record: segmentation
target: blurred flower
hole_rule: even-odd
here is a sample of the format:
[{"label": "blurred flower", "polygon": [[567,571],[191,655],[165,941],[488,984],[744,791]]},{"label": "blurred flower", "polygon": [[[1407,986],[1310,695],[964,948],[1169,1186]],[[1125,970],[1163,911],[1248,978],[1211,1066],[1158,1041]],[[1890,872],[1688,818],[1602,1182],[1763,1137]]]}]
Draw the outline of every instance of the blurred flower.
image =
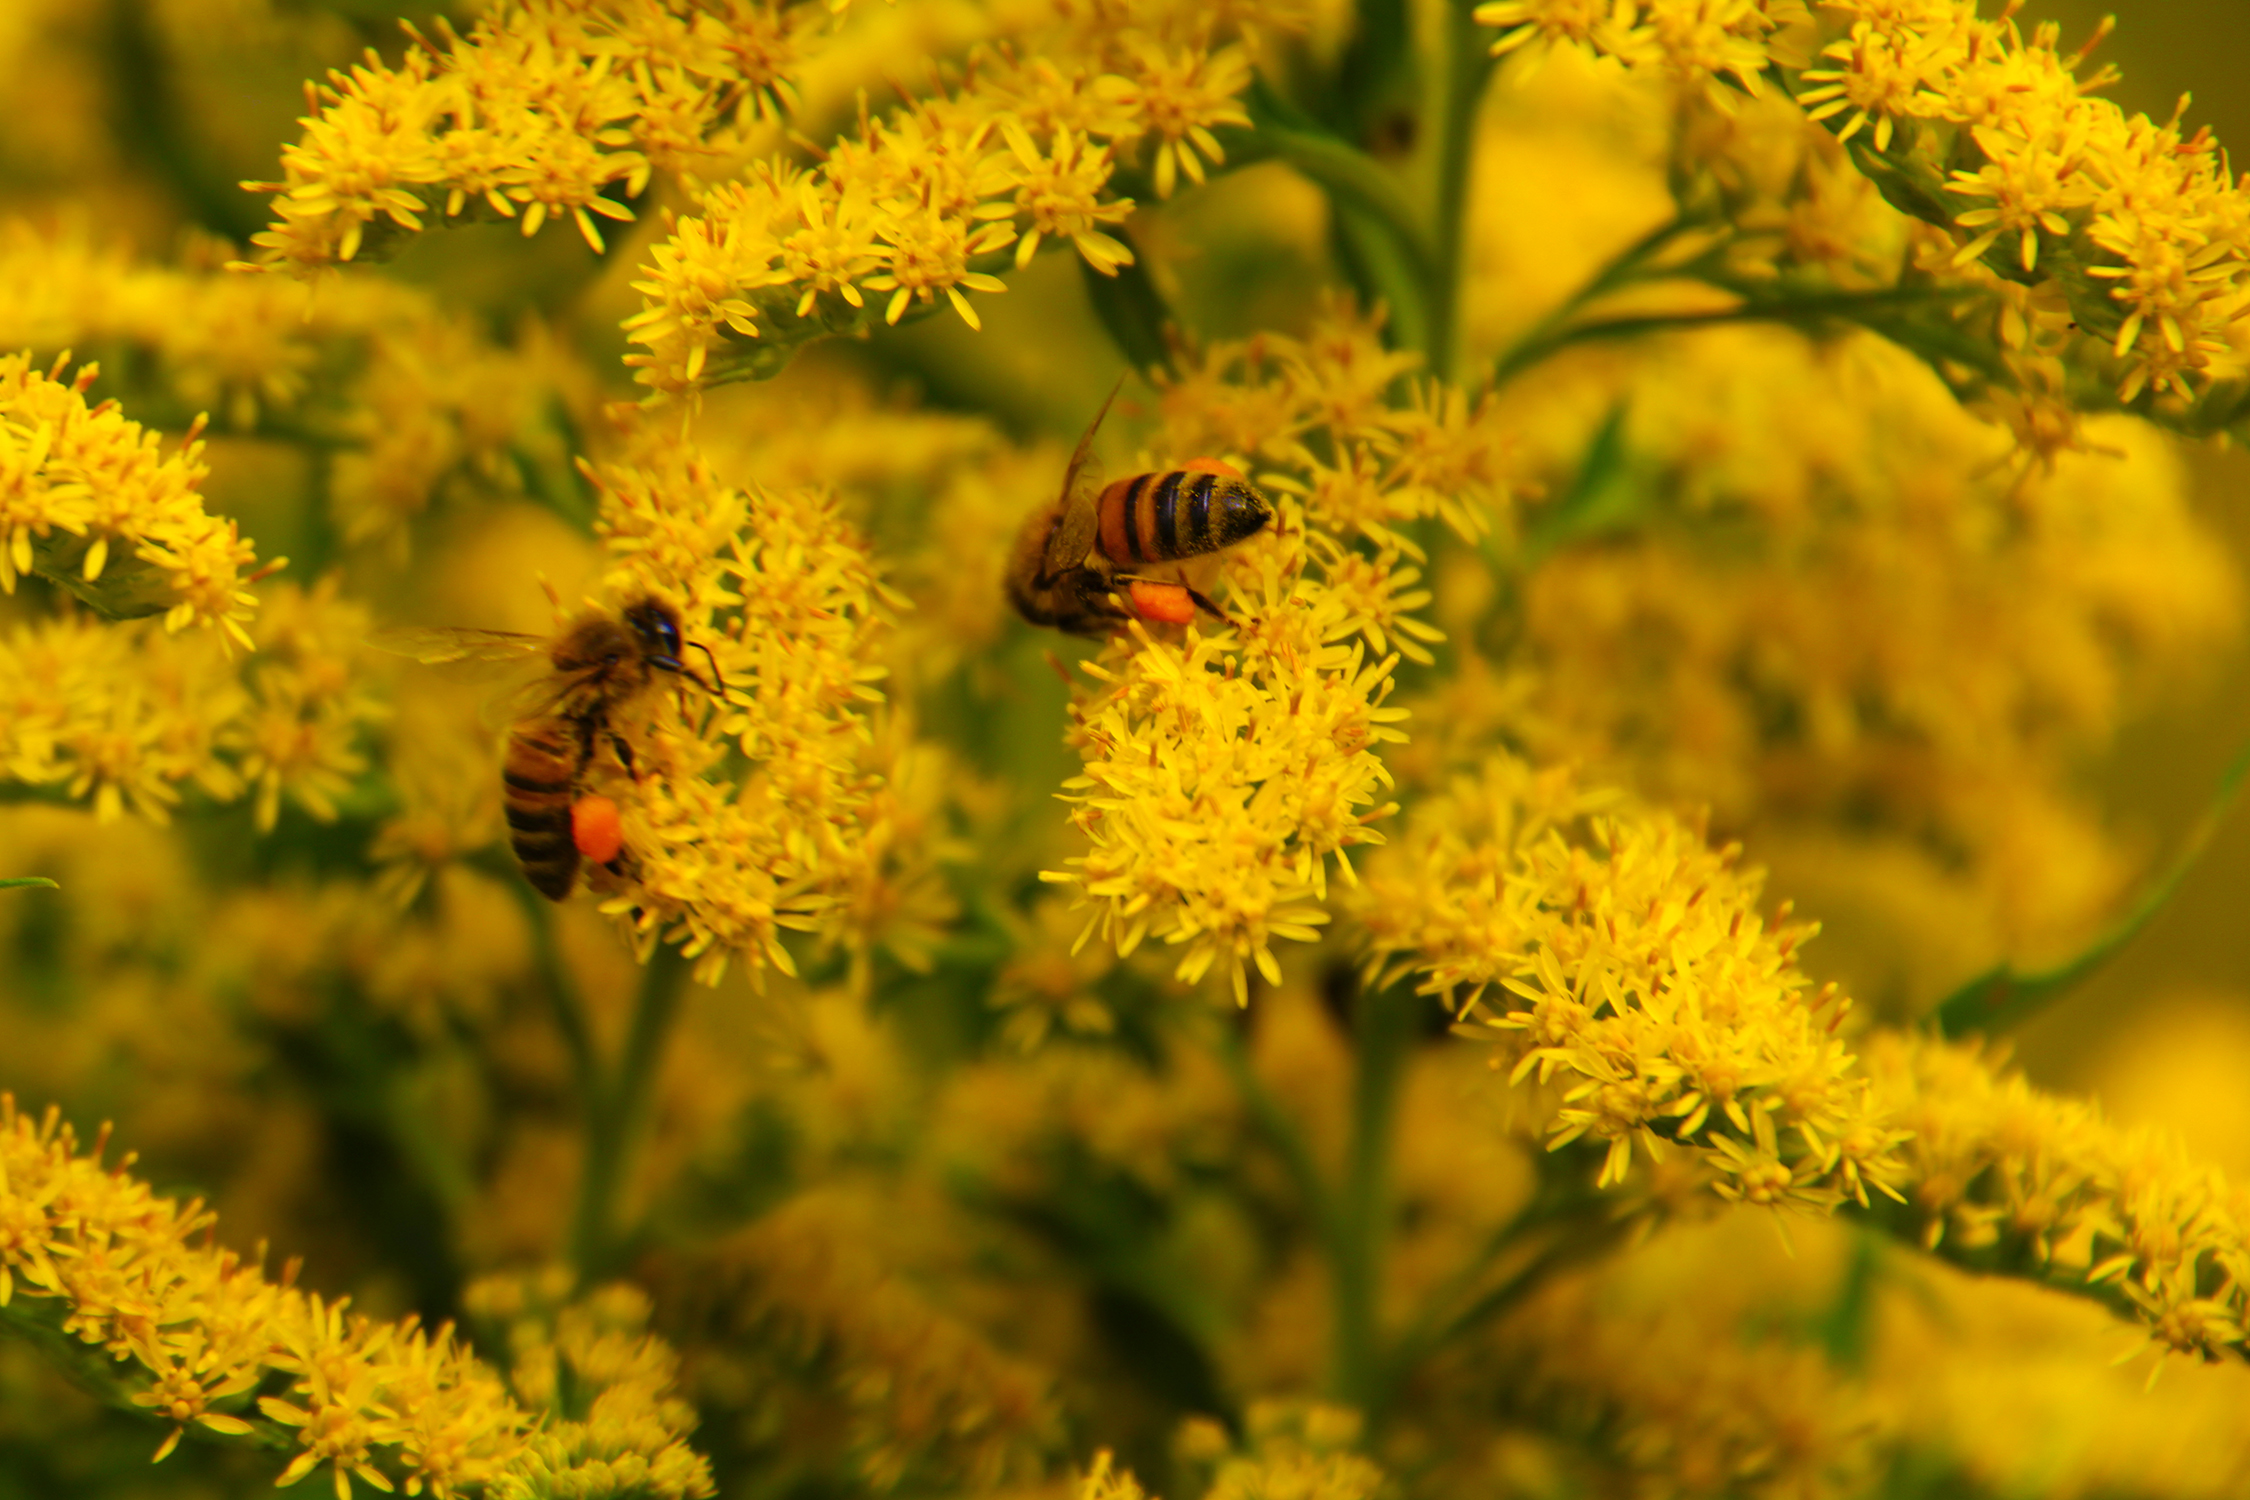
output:
[{"label": "blurred flower", "polygon": [[496,1327],[510,1355],[508,1382],[518,1398],[547,1417],[533,1430],[521,1459],[489,1491],[508,1500],[564,1495],[599,1497],[649,1496],[656,1500],[697,1500],[717,1493],[708,1464],[685,1441],[696,1420],[692,1407],[677,1395],[678,1357],[661,1339],[647,1331],[651,1310],[646,1294],[626,1283],[612,1283],[573,1297],[567,1267],[540,1272],[486,1277],[467,1288],[463,1302],[472,1319]]}]

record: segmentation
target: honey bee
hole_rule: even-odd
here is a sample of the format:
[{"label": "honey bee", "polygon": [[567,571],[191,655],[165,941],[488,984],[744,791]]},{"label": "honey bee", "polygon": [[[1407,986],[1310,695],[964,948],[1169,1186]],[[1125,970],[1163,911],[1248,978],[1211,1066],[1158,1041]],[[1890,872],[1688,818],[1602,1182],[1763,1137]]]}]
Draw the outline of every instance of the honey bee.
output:
[{"label": "honey bee", "polygon": [[[1214,459],[1196,459],[1179,469],[1139,474],[1103,486],[1091,445],[1116,393],[1114,388],[1073,452],[1059,496],[1028,516],[1014,544],[1006,579],[1010,600],[1028,622],[1095,636],[1134,614],[1164,622],[1184,622],[1197,606],[1223,620],[1224,613],[1182,579],[1127,570],[1143,565],[1173,563],[1224,550],[1259,532],[1274,518],[1274,507],[1239,471]],[[1125,584],[1129,609],[1112,598],[1119,584]]]},{"label": "honey bee", "polygon": [[616,871],[626,856],[612,799],[581,794],[600,741],[606,738],[628,774],[634,769],[630,748],[611,726],[611,717],[666,673],[722,697],[727,691],[709,647],[694,643],[712,664],[710,683],[684,662],[680,619],[670,604],[643,596],[615,614],[597,610],[582,615],[559,635],[548,637],[511,632],[463,629],[395,629],[375,633],[370,644],[433,664],[519,661],[545,654],[552,669],[503,700],[498,710],[512,720],[503,765],[503,803],[514,854],[526,878],[537,891],[558,903],[571,894],[583,855]]}]

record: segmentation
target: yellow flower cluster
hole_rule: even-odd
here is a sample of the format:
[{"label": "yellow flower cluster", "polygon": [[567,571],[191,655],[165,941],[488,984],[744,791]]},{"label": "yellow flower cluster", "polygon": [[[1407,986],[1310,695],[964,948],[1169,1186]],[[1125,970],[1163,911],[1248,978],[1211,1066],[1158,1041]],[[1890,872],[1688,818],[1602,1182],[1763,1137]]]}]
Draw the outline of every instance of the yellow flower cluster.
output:
[{"label": "yellow flower cluster", "polygon": [[[671,218],[641,282],[644,309],[628,320],[640,379],[663,392],[708,378],[771,373],[795,346],[818,334],[872,323],[871,292],[889,324],[942,296],[973,328],[979,321],[965,291],[1000,292],[1008,247],[1021,268],[1046,240],[1068,240],[1093,269],[1110,276],[1133,255],[1104,229],[1125,220],[1134,203],[1111,192],[1111,177],[1151,140],[1155,191],[1169,197],[1180,173],[1199,183],[1223,154],[1212,127],[1249,124],[1235,97],[1250,83],[1251,67],[1241,47],[1209,47],[1210,18],[1189,19],[1189,9],[1055,6],[999,25],[991,43],[974,51],[955,91],[910,103],[890,117],[866,117],[810,170],[775,158],[701,194],[692,215]],[[732,339],[753,343],[709,365]]]},{"label": "yellow flower cluster", "polygon": [[[2061,55],[2051,22],[2026,41],[2011,15],[1979,21],[1973,0],[1848,0],[1834,7],[1850,28],[1803,77],[1812,87],[1798,96],[1819,116],[1845,116],[1843,134],[1871,125],[1876,156],[1942,207],[1918,213],[1956,231],[1955,266],[1979,259],[2028,283],[2038,269],[2041,244],[2066,251],[2060,282],[2090,358],[2106,344],[2121,398],[2129,402],[2150,387],[2192,402],[2196,383],[2242,367],[2233,327],[2250,300],[2250,256],[2240,234],[2250,203],[2208,130],[2184,137],[2177,116],[2161,126],[2094,94],[2114,73],[2077,76],[2088,50]],[[2081,341],[2074,335],[2050,339],[2058,348]]]},{"label": "yellow flower cluster", "polygon": [[1258,1500],[1262,1497],[1284,1495],[1310,1500],[1372,1500],[1395,1491],[1387,1475],[1365,1455],[1361,1413],[1347,1408],[1305,1401],[1264,1400],[1252,1402],[1244,1415],[1244,1440],[1231,1453],[1223,1429],[1206,1417],[1185,1423],[1179,1445],[1189,1462],[1218,1460],[1204,1500]]},{"label": "yellow flower cluster", "polygon": [[1591,1432],[1598,1452],[1636,1481],[1630,1492],[1685,1497],[1747,1497],[1751,1500],[1839,1500],[1868,1493],[1893,1425],[1878,1400],[1840,1373],[1821,1349],[1770,1338],[1751,1340],[1712,1316],[1702,1297],[1706,1284],[1688,1283],[1678,1304],[1650,1317],[1623,1315],[1602,1305],[1600,1285],[1572,1278],[1545,1289],[1472,1357],[1502,1364],[1511,1407],[1540,1414],[1549,1430]]},{"label": "yellow flower cluster", "polygon": [[502,492],[573,477],[550,409],[575,395],[568,355],[533,330],[513,349],[495,345],[412,287],[379,278],[353,278],[314,290],[288,281],[227,275],[214,265],[218,250],[199,242],[179,265],[143,263],[81,237],[0,223],[0,347],[121,349],[135,375],[134,409],[216,413],[220,427],[330,444],[329,505],[348,544],[403,537],[400,528],[449,487],[475,483]]},{"label": "yellow flower cluster", "polygon": [[1448,997],[1469,1034],[1503,1047],[1516,1084],[1533,1075],[1558,1091],[1546,1132],[1551,1150],[1584,1137],[1607,1148],[1598,1183],[1623,1182],[1636,1146],[1660,1163],[1674,1145],[1688,1147],[1702,1182],[1726,1200],[1830,1209],[1848,1199],[1867,1205],[1869,1185],[1891,1195],[1903,1173],[1898,1131],[1887,1122],[1836,1029],[1850,1003],[1830,986],[1813,992],[1794,955],[1811,928],[1759,917],[1760,877],[1670,815],[1596,811],[1606,799],[1577,790],[1562,771],[1535,772],[1511,757],[1493,757],[1480,775],[1416,806],[1411,834],[1370,869],[1358,907],[1381,978],[1419,972],[1424,991]]},{"label": "yellow flower cluster", "polygon": [[1495,54],[1569,44],[1618,59],[1632,69],[1654,71],[1723,100],[1722,82],[1756,94],[1783,31],[1810,18],[1805,0],[1489,0],[1475,8],[1475,21],[1502,30],[1492,49]]},{"label": "yellow flower cluster", "polygon": [[723,1318],[723,1344],[739,1359],[779,1359],[806,1366],[843,1401],[849,1463],[857,1480],[884,1493],[911,1476],[918,1487],[953,1493],[989,1493],[1044,1476],[1061,1443],[1060,1412],[1051,1374],[996,1343],[955,1308],[917,1285],[902,1237],[928,1238],[945,1205],[918,1196],[904,1215],[899,1184],[856,1184],[846,1180],[803,1192],[715,1248],[716,1265],[700,1273],[691,1294]]},{"label": "yellow flower cluster", "polygon": [[604,248],[596,217],[630,221],[631,211],[606,189],[638,197],[656,171],[676,173],[727,151],[727,139],[775,101],[815,6],[772,6],[737,0],[709,6],[646,0],[590,5],[558,0],[517,0],[480,19],[465,39],[441,22],[438,46],[419,37],[395,69],[370,50],[364,63],[309,89],[305,136],[284,148],[282,181],[248,186],[277,194],[275,226],[253,238],[262,264],[304,272],[346,261],[424,227],[424,216],[514,219],[531,236],[551,218],[570,217],[593,250]]},{"label": "yellow flower cluster", "polygon": [[206,513],[197,487],[207,474],[195,428],[175,454],[161,455],[157,438],[107,402],[89,407],[84,394],[99,372],[90,364],[64,382],[65,359],[41,372],[26,355],[0,356],[0,588],[12,594],[19,576],[36,573],[49,578],[115,618],[163,614],[167,631],[176,633],[192,623],[217,627],[223,649],[252,643],[244,626],[258,601],[245,585],[255,550],[233,523]]},{"label": "yellow flower cluster", "polygon": [[1192,984],[1223,962],[1238,1002],[1247,1000],[1247,963],[1278,984],[1272,938],[1315,941],[1326,914],[1328,859],[1352,879],[1347,849],[1382,839],[1370,825],[1396,808],[1380,801],[1391,781],[1374,747],[1401,739],[1402,709],[1386,706],[1395,664],[1441,636],[1414,612],[1427,603],[1407,523],[1439,515],[1473,535],[1506,496],[1497,466],[1500,441],[1476,410],[1429,387],[1404,408],[1391,405],[1386,391],[1413,363],[1382,349],[1372,323],[1334,317],[1306,341],[1270,336],[1210,348],[1163,394],[1168,459],[1212,454],[1281,465],[1256,477],[1284,497],[1273,531],[1225,554],[1227,629],[1159,639],[1138,622],[1085,668],[1102,684],[1075,704],[1072,735],[1087,771],[1065,786],[1091,850],[1041,878],[1073,887],[1097,908],[1080,941],[1097,930],[1125,956],[1151,936],[1184,948],[1175,976]]},{"label": "yellow flower cluster", "polygon": [[1979,1493],[2036,1493],[2054,1500],[2085,1500],[2128,1492],[2186,1500],[2228,1500],[2241,1492],[2250,1470],[2250,1436],[2239,1417],[2250,1397],[2250,1364],[2232,1358],[2216,1364],[2144,1356],[2117,1363],[2122,1341],[2113,1313],[2042,1287],[1988,1275],[1919,1267],[1901,1255],[1886,1262],[1911,1279],[1911,1292],[1886,1306],[1865,1377],[1916,1448],[1944,1453],[1967,1487]]},{"label": "yellow flower cluster", "polygon": [[[1414,523],[1436,517],[1470,543],[1512,518],[1513,444],[1489,396],[1473,400],[1439,381],[1414,378],[1418,357],[1383,346],[1379,322],[1330,305],[1303,340],[1272,334],[1216,343],[1183,359],[1180,375],[1161,394],[1165,442],[1173,454],[1248,454],[1263,462],[1257,481],[1300,499],[1325,566],[1350,576],[1336,580],[1379,651],[1391,631],[1396,649],[1417,662],[1431,660],[1416,644],[1440,637],[1408,614],[1428,601],[1415,568],[1398,569],[1401,557],[1425,560]],[[1363,538],[1376,545],[1374,559],[1352,562],[1340,544]],[[1392,397],[1402,383],[1408,392],[1402,404]]]},{"label": "yellow flower cluster", "polygon": [[[1361,1452],[1361,1414],[1349,1409],[1314,1403],[1265,1400],[1253,1402],[1245,1415],[1245,1437],[1238,1450],[1224,1429],[1212,1418],[1192,1418],[1183,1425],[1175,1446],[1189,1465],[1209,1472],[1203,1500],[1264,1500],[1268,1497],[1287,1497],[1291,1500],[1373,1500],[1396,1491],[1385,1472]],[[1117,1467],[1112,1453],[1103,1449],[1079,1480],[1076,1500],[1150,1500],[1132,1471]]]},{"label": "yellow flower cluster", "polygon": [[1504,407],[1557,468],[1579,463],[1602,405],[1625,403],[1620,486],[1642,499],[1631,534],[1549,557],[1523,584],[1524,633],[1540,675],[1507,726],[1542,759],[1580,759],[1652,796],[1706,804],[1779,866],[1778,839],[1842,840],[1859,854],[1818,860],[1820,888],[1789,862],[1800,897],[1884,902],[1941,889],[1960,964],[1988,963],[1996,949],[2070,941],[2113,900],[2128,862],[2060,768],[2072,748],[2106,743],[2152,683],[2219,647],[2241,618],[2240,587],[2164,436],[2139,420],[2104,416],[2084,428],[2099,450],[2060,454],[2051,467],[2009,472],[2007,434],[1970,416],[1920,361],[1868,334],[1814,346],[1788,330],[1728,328],[1665,340],[1630,360],[1565,368]]},{"label": "yellow flower cluster", "polygon": [[878,580],[864,540],[839,516],[833,497],[809,489],[782,495],[722,485],[697,453],[678,438],[659,437],[635,461],[601,473],[602,505],[597,527],[614,562],[606,582],[617,599],[653,594],[676,603],[697,675],[717,667],[711,694],[684,690],[676,718],[657,718],[635,744],[635,774],[614,778],[634,867],[603,908],[628,919],[644,952],[669,931],[711,984],[738,953],[761,975],[768,965],[795,972],[779,934],[787,927],[851,940],[853,915],[894,909],[869,892],[916,843],[898,828],[913,813],[894,773],[911,743],[896,733],[878,734],[870,716],[883,670],[875,660],[891,596]]},{"label": "yellow flower cluster", "polygon": [[1976,1048],[1886,1032],[1868,1039],[1864,1064],[1879,1097],[1908,1138],[1898,1152],[1906,1167],[1906,1216],[1925,1245],[1978,1269],[1999,1268],[2098,1296],[2145,1326],[2152,1345],[2209,1360],[2242,1353],[2250,1320],[2250,1198],[2216,1169],[2196,1164],[2169,1137],[2110,1125],[2094,1104],[2040,1093],[2018,1075],[2000,1073]]},{"label": "yellow flower cluster", "polygon": [[[1723,101],[1720,79],[1755,94],[1769,71],[1801,69],[1796,100],[1837,131],[1895,207],[1946,231],[1950,241],[1929,272],[1957,280],[1978,260],[1997,274],[1966,272],[1971,284],[2038,283],[2044,243],[2054,308],[2012,297],[2016,315],[2006,324],[2017,383],[2051,393],[2065,364],[2105,370],[2125,403],[2153,389],[2192,407],[2217,377],[2239,378],[2245,365],[2235,325],[2250,301],[2250,254],[2241,237],[2250,201],[2209,131],[2184,136],[2177,116],[2160,125],[2095,94],[2115,73],[2078,74],[2093,44],[2064,55],[2051,23],[2024,37],[2010,5],[1995,19],[1979,19],[1976,0],[1829,0],[1821,6],[1844,30],[1813,59],[1799,57],[1792,32],[1807,18],[1802,0],[1496,0],[1477,9],[1478,20],[1503,30],[1494,50],[1565,44],[1701,84]],[[2209,420],[2221,426],[2238,414],[2231,402]]]},{"label": "yellow flower cluster", "polygon": [[[28,1317],[44,1304],[60,1309],[62,1331],[111,1357],[132,1402],[173,1426],[157,1457],[168,1454],[188,1425],[236,1438],[258,1431],[250,1417],[259,1415],[297,1451],[276,1482],[285,1486],[325,1466],[343,1500],[354,1476],[388,1491],[395,1475],[444,1498],[494,1484],[523,1463],[529,1420],[494,1377],[448,1331],[370,1320],[267,1276],[206,1238],[211,1214],[158,1196],[136,1179],[83,1153],[54,1110],[35,1122],[0,1095],[0,1305]],[[286,1392],[248,1402],[248,1393],[275,1376]]]},{"label": "yellow flower cluster", "polygon": [[509,1353],[508,1382],[518,1399],[547,1418],[530,1436],[521,1459],[487,1492],[497,1500],[697,1500],[717,1493],[707,1461],[686,1442],[697,1415],[677,1393],[679,1356],[646,1328],[652,1311],[646,1294],[628,1283],[613,1283],[571,1299],[572,1273],[564,1266],[537,1273],[488,1277],[467,1287],[462,1300],[471,1318],[502,1330]]},{"label": "yellow flower cluster", "polygon": [[393,285],[353,286],[315,302],[303,288],[226,275],[203,263],[216,247],[195,244],[179,266],[138,263],[122,250],[79,236],[11,220],[0,227],[0,347],[46,350],[129,347],[136,363],[152,363],[168,396],[186,411],[211,410],[222,428],[248,429],[267,411],[288,410],[298,403],[321,357],[324,338],[361,332],[395,312],[410,294]]},{"label": "yellow flower cluster", "polygon": [[222,737],[249,706],[236,669],[209,637],[172,638],[145,625],[108,627],[80,616],[16,626],[0,646],[0,767],[11,780],[35,786],[66,780],[66,796],[91,799],[102,821],[115,820],[129,805],[138,815],[162,822],[190,781],[215,800],[231,800],[243,790],[240,775],[221,751]]},{"label": "yellow flower cluster", "polygon": [[272,589],[251,639],[259,654],[239,668],[210,637],[174,638],[148,624],[104,626],[78,615],[18,626],[0,645],[0,775],[31,785],[62,784],[69,799],[91,799],[102,821],[117,818],[128,805],[141,816],[163,823],[189,782],[215,802],[228,802],[255,786],[258,827],[273,828],[283,794],[323,822],[336,816],[336,800],[366,766],[358,745],[363,729],[384,713],[361,677],[365,609],[339,596],[333,576],[310,593],[285,584]]}]

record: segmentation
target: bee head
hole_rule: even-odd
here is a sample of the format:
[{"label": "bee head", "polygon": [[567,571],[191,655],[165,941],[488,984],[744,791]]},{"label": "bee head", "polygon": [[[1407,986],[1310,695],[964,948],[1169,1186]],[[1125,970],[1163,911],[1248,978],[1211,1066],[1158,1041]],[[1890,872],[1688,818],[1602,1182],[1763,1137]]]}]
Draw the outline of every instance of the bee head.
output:
[{"label": "bee head", "polygon": [[646,597],[628,606],[622,613],[626,623],[639,637],[652,664],[664,670],[678,672],[682,670],[682,637],[677,615],[669,606],[653,597]]},{"label": "bee head", "polygon": [[683,637],[677,614],[670,606],[651,596],[627,606],[621,616],[641,640],[648,663],[661,670],[668,671],[695,682],[706,691],[724,698],[728,691],[714,655],[708,647],[699,642],[695,644],[711,664],[712,681],[707,682],[683,661]]}]

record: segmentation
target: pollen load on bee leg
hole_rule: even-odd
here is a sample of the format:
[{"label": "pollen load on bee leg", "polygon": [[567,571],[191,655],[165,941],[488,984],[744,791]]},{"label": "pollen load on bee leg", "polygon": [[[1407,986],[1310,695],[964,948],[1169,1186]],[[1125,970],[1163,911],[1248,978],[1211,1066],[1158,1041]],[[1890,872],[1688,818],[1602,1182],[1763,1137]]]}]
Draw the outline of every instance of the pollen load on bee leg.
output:
[{"label": "pollen load on bee leg", "polygon": [[1129,597],[1134,611],[1143,619],[1154,623],[1185,624],[1194,618],[1196,607],[1192,594],[1184,585],[1143,579],[1134,579],[1129,581]]},{"label": "pollen load on bee leg", "polygon": [[580,799],[571,806],[571,818],[573,842],[579,854],[594,863],[607,864],[616,858],[623,846],[623,829],[618,804],[608,796],[592,795]]}]

